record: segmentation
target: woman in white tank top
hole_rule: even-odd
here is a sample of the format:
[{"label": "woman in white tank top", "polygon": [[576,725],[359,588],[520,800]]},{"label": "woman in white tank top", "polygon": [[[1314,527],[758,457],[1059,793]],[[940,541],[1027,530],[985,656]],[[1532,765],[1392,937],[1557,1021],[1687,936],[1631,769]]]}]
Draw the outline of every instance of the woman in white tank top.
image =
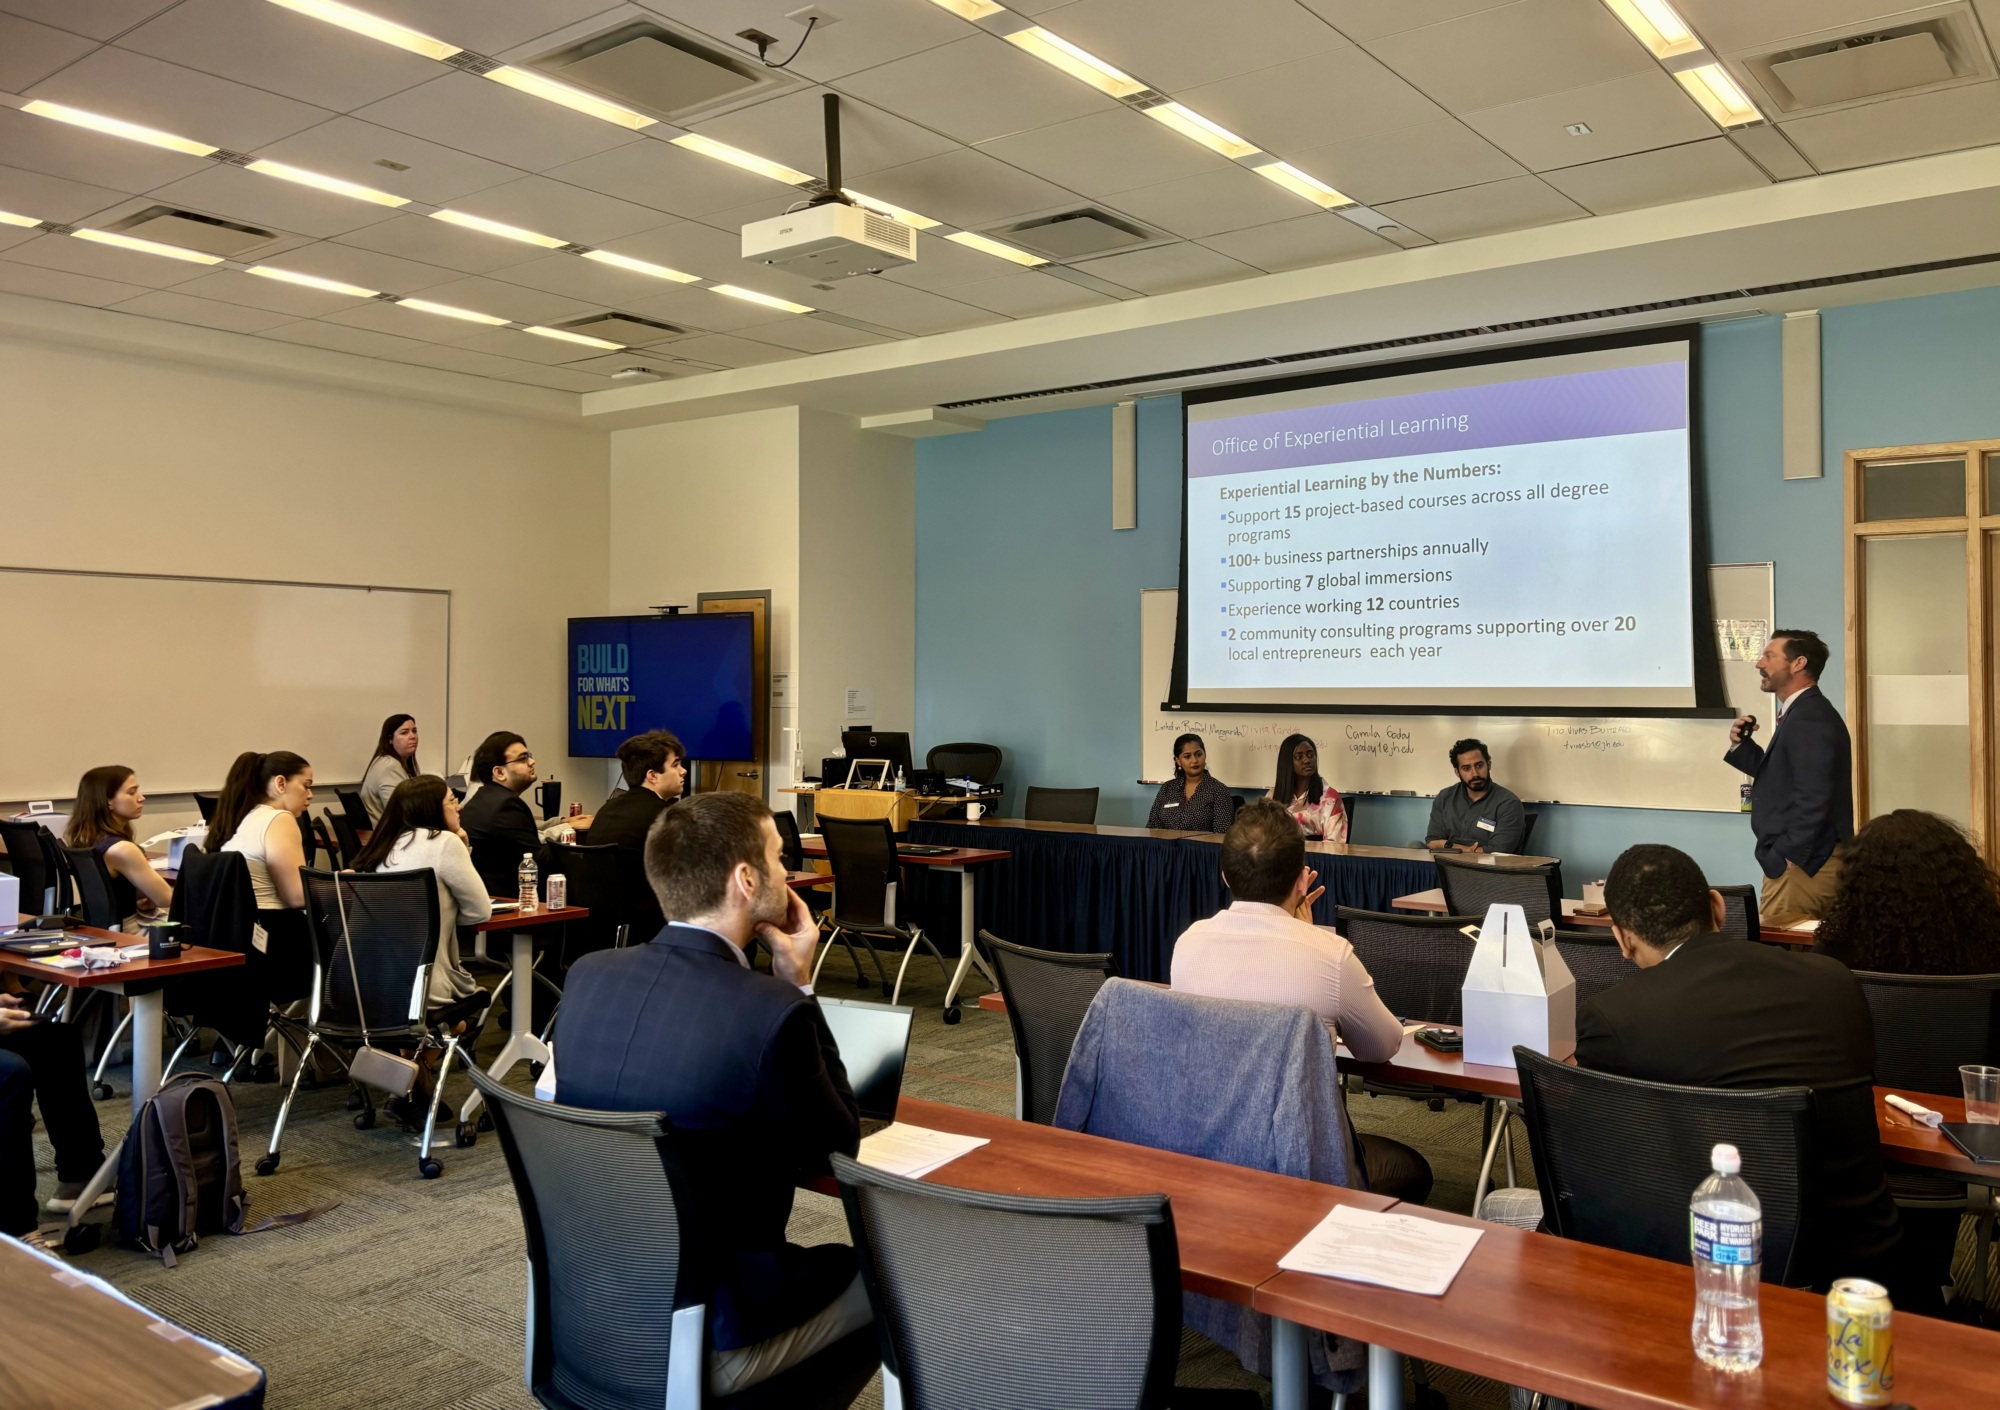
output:
[{"label": "woman in white tank top", "polygon": [[249,980],[263,997],[282,1004],[306,996],[312,988],[313,950],[305,915],[304,842],[298,819],[312,802],[312,766],[297,754],[281,751],[268,754],[246,753],[233,762],[208,829],[208,850],[243,854],[258,908],[258,934],[253,941],[262,956],[252,956],[259,975]]}]

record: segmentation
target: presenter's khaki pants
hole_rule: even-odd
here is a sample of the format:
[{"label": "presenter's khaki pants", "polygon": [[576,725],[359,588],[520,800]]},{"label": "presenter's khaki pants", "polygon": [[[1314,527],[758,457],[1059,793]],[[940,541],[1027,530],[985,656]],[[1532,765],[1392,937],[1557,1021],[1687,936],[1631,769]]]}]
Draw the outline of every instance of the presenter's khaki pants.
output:
[{"label": "presenter's khaki pants", "polygon": [[1830,908],[1838,885],[1841,869],[1841,851],[1837,849],[1815,875],[1809,875],[1795,863],[1788,862],[1784,873],[1776,878],[1766,877],[1763,883],[1760,904],[1760,919],[1765,923],[1786,923],[1801,917],[1822,918]]}]

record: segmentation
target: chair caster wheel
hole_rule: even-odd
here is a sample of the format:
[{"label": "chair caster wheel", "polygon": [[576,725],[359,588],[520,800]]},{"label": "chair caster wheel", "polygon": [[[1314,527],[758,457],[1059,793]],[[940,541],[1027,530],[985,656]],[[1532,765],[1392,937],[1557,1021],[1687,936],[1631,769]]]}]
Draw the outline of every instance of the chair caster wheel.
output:
[{"label": "chair caster wheel", "polygon": [[114,1094],[113,1089],[109,1083],[99,1082],[92,1085],[91,1093],[94,1100],[99,1101],[110,1100]]},{"label": "chair caster wheel", "polygon": [[345,1108],[350,1111],[360,1111],[366,1108],[367,1102],[363,1093],[358,1088],[350,1091]]},{"label": "chair caster wheel", "polygon": [[73,1226],[65,1231],[62,1241],[64,1252],[71,1255],[79,1255],[93,1251],[101,1245],[104,1225],[97,1223],[87,1223]]},{"label": "chair caster wheel", "polygon": [[493,1131],[495,1127],[490,1112],[484,1111],[479,1114],[477,1129],[482,1133]]},{"label": "chair caster wheel", "polygon": [[252,1082],[260,1085],[277,1083],[279,1070],[277,1060],[274,1055],[267,1053],[260,1056],[252,1068],[251,1077]]},{"label": "chair caster wheel", "polygon": [[539,1061],[531,1060],[529,1066],[531,1076],[538,1081],[544,1070],[545,1064]]},{"label": "chair caster wheel", "polygon": [[960,1022],[962,1015],[960,1007],[956,1004],[944,1009],[942,1017],[943,1023],[948,1026],[955,1025]]},{"label": "chair caster wheel", "polygon": [[1428,1098],[1427,1105],[1431,1111],[1441,1113],[1444,1109],[1444,1099],[1437,1097]]},{"label": "chair caster wheel", "polygon": [[443,1172],[443,1166],[438,1160],[431,1158],[426,1158],[419,1161],[419,1171],[422,1178],[428,1180],[439,1178]]},{"label": "chair caster wheel", "polygon": [[272,1174],[278,1169],[281,1157],[279,1153],[271,1153],[260,1158],[257,1162],[255,1168],[257,1174],[261,1176],[268,1176]]},{"label": "chair caster wheel", "polygon": [[456,1145],[460,1148],[470,1148],[476,1145],[479,1133],[479,1128],[477,1123],[470,1124],[460,1123],[456,1131]]},{"label": "chair caster wheel", "polygon": [[377,1117],[376,1110],[370,1106],[358,1112],[353,1119],[353,1123],[356,1129],[363,1130],[373,1129],[376,1125]]}]

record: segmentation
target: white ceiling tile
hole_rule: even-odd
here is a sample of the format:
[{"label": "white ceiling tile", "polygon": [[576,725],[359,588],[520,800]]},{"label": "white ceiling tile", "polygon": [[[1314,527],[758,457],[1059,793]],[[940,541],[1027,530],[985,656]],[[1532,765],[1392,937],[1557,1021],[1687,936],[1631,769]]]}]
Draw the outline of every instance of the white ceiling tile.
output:
[{"label": "white ceiling tile", "polygon": [[1111,256],[1079,264],[1075,268],[1149,295],[1190,288],[1218,284],[1258,275],[1258,270],[1200,245],[1176,244]]},{"label": "white ceiling tile", "polygon": [[176,292],[289,315],[294,319],[313,317],[356,306],[365,301],[228,270],[216,270],[181,286]]},{"label": "white ceiling tile", "polygon": [[355,111],[355,117],[528,171],[540,171],[645,139],[630,131],[468,74],[447,71],[437,78]]},{"label": "white ceiling tile", "polygon": [[839,89],[962,142],[975,143],[1091,114],[1123,109],[1116,101],[991,35],[969,29],[962,40],[840,80]]},{"label": "white ceiling tile", "polygon": [[322,321],[347,327],[392,335],[431,344],[450,344],[463,341],[491,327],[420,312],[382,301],[371,301],[352,308],[323,315]]},{"label": "white ceiling tile", "polygon": [[32,229],[7,226],[9,227],[0,227],[0,250],[8,249],[39,237],[40,232]]},{"label": "white ceiling tile", "polygon": [[504,378],[515,377],[532,367],[515,359],[456,346],[422,345],[408,350],[390,354],[388,360],[482,376]]},{"label": "white ceiling tile", "polygon": [[553,253],[494,271],[489,278],[599,306],[624,306],[636,299],[651,297],[664,290],[679,287],[660,280],[569,255]]},{"label": "white ceiling tile", "polygon": [[1205,238],[1203,244],[1223,254],[1271,273],[1393,252],[1397,247],[1349,221],[1327,211],[1272,224]]},{"label": "white ceiling tile", "polygon": [[270,261],[292,270],[387,292],[409,294],[460,278],[456,271],[334,241],[321,241],[301,249],[287,251],[282,258]]},{"label": "white ceiling tile", "polygon": [[370,0],[362,8],[438,39],[483,54],[496,55],[609,8],[608,0]]},{"label": "white ceiling tile", "polygon": [[[772,281],[760,286],[771,292],[795,298],[810,282],[742,260],[740,234],[697,222],[683,221],[661,225],[603,244],[607,250],[724,282],[756,282],[760,276],[769,276]],[[649,276],[631,275],[643,284],[654,282]]]},{"label": "white ceiling tile", "polygon": [[271,92],[284,94],[342,113],[428,80],[439,73],[435,62],[271,4],[229,0],[183,0],[165,13],[119,38],[118,46]]},{"label": "white ceiling tile", "polygon": [[640,140],[576,162],[555,167],[543,173],[550,178],[675,215],[694,217],[796,191],[784,184],[660,141]]},{"label": "white ceiling tile", "polygon": [[1588,213],[1534,176],[1522,176],[1502,181],[1433,194],[1380,206],[1381,213],[1418,232],[1440,241],[1466,238],[1512,229],[1541,225],[1581,217]]},{"label": "white ceiling tile", "polygon": [[1215,172],[1121,192],[1107,202],[1117,210],[1184,238],[1199,238],[1227,231],[1283,220],[1313,210],[1313,204],[1242,167],[1231,164]]},{"label": "white ceiling tile", "polygon": [[311,319],[306,319],[267,329],[260,336],[282,341],[323,348],[368,357],[382,357],[394,352],[410,350],[421,345],[418,340]]},{"label": "white ceiling tile", "polygon": [[668,349],[673,355],[732,368],[752,366],[793,359],[807,354],[744,338],[720,334],[713,334],[674,342]]},{"label": "white ceiling tile", "polygon": [[1284,154],[1444,118],[1445,112],[1361,48],[1348,48],[1246,74],[1178,95],[1188,106],[1270,151]]},{"label": "white ceiling tile", "polygon": [[63,235],[46,234],[5,252],[9,261],[145,288],[167,288],[186,283],[200,276],[207,267],[181,260],[125,250]]},{"label": "white ceiling tile", "polygon": [[1159,90],[1189,101],[1182,90],[1270,66],[1273,56],[1302,57],[1349,46],[1350,40],[1292,0],[1229,0],[1224,13],[1210,0],[1080,0],[1040,19],[1044,27]]},{"label": "white ceiling tile", "polygon": [[503,375],[502,380],[579,393],[605,390],[614,385],[606,375],[582,372],[570,367],[529,367]]},{"label": "white ceiling tile", "polygon": [[209,167],[208,160],[104,135],[0,105],[0,154],[9,165],[115,190],[138,193]]},{"label": "white ceiling tile", "polygon": [[963,149],[871,175],[866,190],[871,195],[963,228],[977,228],[1009,218],[1049,210],[1074,202],[1074,194],[982,152]]},{"label": "white ceiling tile", "polygon": [[1918,8],[1904,0],[1758,0],[1752,4],[1739,0],[1676,0],[1677,9],[1713,50],[1727,54],[1745,48],[1777,47],[1784,39],[1837,29],[1859,28],[1880,20],[1885,26],[1896,23],[1902,12]]},{"label": "white ceiling tile", "polygon": [[117,310],[177,322],[242,333],[256,333],[293,320],[290,315],[259,310],[209,299],[191,297],[176,291],[153,291],[114,305]]},{"label": "white ceiling tile", "polygon": [[1024,318],[1116,302],[1111,296],[1048,274],[1029,269],[974,283],[956,286],[953,291],[954,298],[1012,318]]},{"label": "white ceiling tile", "polygon": [[[969,30],[965,22],[935,6],[903,0],[844,0],[830,9],[841,17],[838,26],[817,26],[788,70],[821,82],[961,39]],[[754,57],[754,52],[736,34],[752,26],[779,38],[773,57],[782,60],[805,35],[804,27],[786,16],[801,8],[794,0],[653,0],[649,7],[712,36],[719,44]]]},{"label": "white ceiling tile", "polygon": [[[945,295],[873,278],[867,277],[838,281],[831,292],[818,293],[821,306],[852,318],[914,335],[934,334],[996,321],[988,310],[973,307]],[[752,336],[762,337],[761,329]]]},{"label": "white ceiling tile", "polygon": [[2000,142],[2000,83],[1988,82],[1876,102],[1781,124],[1782,130],[1820,171],[1829,172]]},{"label": "white ceiling tile", "polygon": [[[241,151],[253,151],[333,116],[329,110],[108,45],[31,88],[27,96],[47,99],[165,130],[195,141]],[[119,142],[124,139],[103,136],[104,141]]]},{"label": "white ceiling tile", "polygon": [[1432,25],[1484,10],[1497,8],[1513,0],[1300,0],[1303,5],[1326,20],[1358,44],[1390,34]]},{"label": "white ceiling tile", "polygon": [[118,205],[128,199],[124,193],[8,166],[0,166],[0,209],[47,220],[75,223]]},{"label": "white ceiling tile", "polygon": [[0,0],[0,8],[8,12],[100,40],[109,40],[174,4],[176,0],[63,0]]},{"label": "white ceiling tile", "polygon": [[1545,173],[1543,180],[1596,214],[1646,207],[1769,184],[1767,176],[1727,139],[1719,137]]},{"label": "white ceiling tile", "polygon": [[[265,148],[260,155],[390,192],[417,201],[440,205],[518,178],[525,173],[514,168],[351,117],[341,116]],[[386,160],[407,168],[401,172],[379,165]]]},{"label": "white ceiling tile", "polygon": [[453,209],[510,224],[579,244],[595,245],[626,235],[658,227],[665,223],[659,211],[613,198],[591,190],[541,176],[526,176],[504,185],[489,188],[453,203]]},{"label": "white ceiling tile", "polygon": [[600,354],[581,345],[531,334],[518,329],[490,328],[458,341],[458,346],[546,366],[578,361]]},{"label": "white ceiling tile", "polygon": [[[826,88],[786,94],[693,126],[695,131],[813,175],[825,175],[823,98]],[[953,149],[956,144],[949,138],[888,113],[868,102],[845,97],[840,104],[840,132],[844,183],[857,186],[869,172],[906,163]]]},{"label": "white ceiling tile", "polygon": [[876,344],[889,340],[878,335],[851,328],[819,318],[798,317],[761,326],[755,334],[758,341],[810,354],[832,351]]},{"label": "white ceiling tile", "polygon": [[753,329],[797,316],[691,286],[656,285],[659,293],[621,300],[617,307],[651,318],[683,326],[725,332]]},{"label": "white ceiling tile", "polygon": [[1453,118],[1292,154],[1291,160],[1299,167],[1357,200],[1370,205],[1425,193],[1495,181],[1523,174],[1523,169],[1502,152]]},{"label": "white ceiling tile", "polygon": [[1657,67],[1656,62],[1599,0],[1518,0],[1512,4],[1368,42],[1371,52],[1425,94],[1453,112],[1473,111],[1591,84]]},{"label": "white ceiling tile", "polygon": [[394,218],[392,209],[247,171],[237,166],[211,163],[202,171],[149,193],[161,201],[242,223],[326,238]]},{"label": "white ceiling tile", "polygon": [[1124,107],[982,144],[984,152],[1073,191],[1098,196],[1219,170],[1232,164],[1219,155],[1131,109]]},{"label": "white ceiling tile", "polygon": [[143,286],[74,274],[59,270],[14,263],[9,259],[0,259],[0,292],[96,306],[107,306],[146,292]]},{"label": "white ceiling tile", "polygon": [[425,299],[530,324],[552,324],[617,306],[557,294],[491,278],[475,277],[424,288],[420,295]]},{"label": "white ceiling tile", "polygon": [[936,291],[949,292],[964,284],[989,280],[1013,267],[994,256],[951,242],[931,233],[919,233],[915,264],[886,271],[880,278],[893,282]]},{"label": "white ceiling tile", "polygon": [[0,90],[18,93],[96,48],[94,40],[11,15],[0,14]]},{"label": "white ceiling tile", "polygon": [[[1545,171],[1718,136],[1716,128],[1673,78],[1656,68],[1608,82],[1462,115],[1463,122],[1530,169]],[[1564,129],[1579,122],[1591,128],[1586,136],[1574,137]]]},{"label": "white ceiling tile", "polygon": [[341,242],[461,273],[482,273],[519,262],[530,247],[517,242],[461,228],[428,217],[404,213],[339,237]]}]

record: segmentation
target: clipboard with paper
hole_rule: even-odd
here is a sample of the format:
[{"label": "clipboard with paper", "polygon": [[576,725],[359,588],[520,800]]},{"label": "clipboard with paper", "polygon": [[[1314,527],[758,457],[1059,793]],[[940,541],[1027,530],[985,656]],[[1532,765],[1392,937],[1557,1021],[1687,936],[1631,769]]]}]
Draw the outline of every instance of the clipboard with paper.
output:
[{"label": "clipboard with paper", "polygon": [[1561,1061],[1575,1052],[1575,982],[1550,934],[1539,939],[1529,926],[1521,905],[1493,904],[1486,913],[1462,989],[1464,1059],[1467,1063],[1514,1068],[1513,1049],[1517,1044]]}]

